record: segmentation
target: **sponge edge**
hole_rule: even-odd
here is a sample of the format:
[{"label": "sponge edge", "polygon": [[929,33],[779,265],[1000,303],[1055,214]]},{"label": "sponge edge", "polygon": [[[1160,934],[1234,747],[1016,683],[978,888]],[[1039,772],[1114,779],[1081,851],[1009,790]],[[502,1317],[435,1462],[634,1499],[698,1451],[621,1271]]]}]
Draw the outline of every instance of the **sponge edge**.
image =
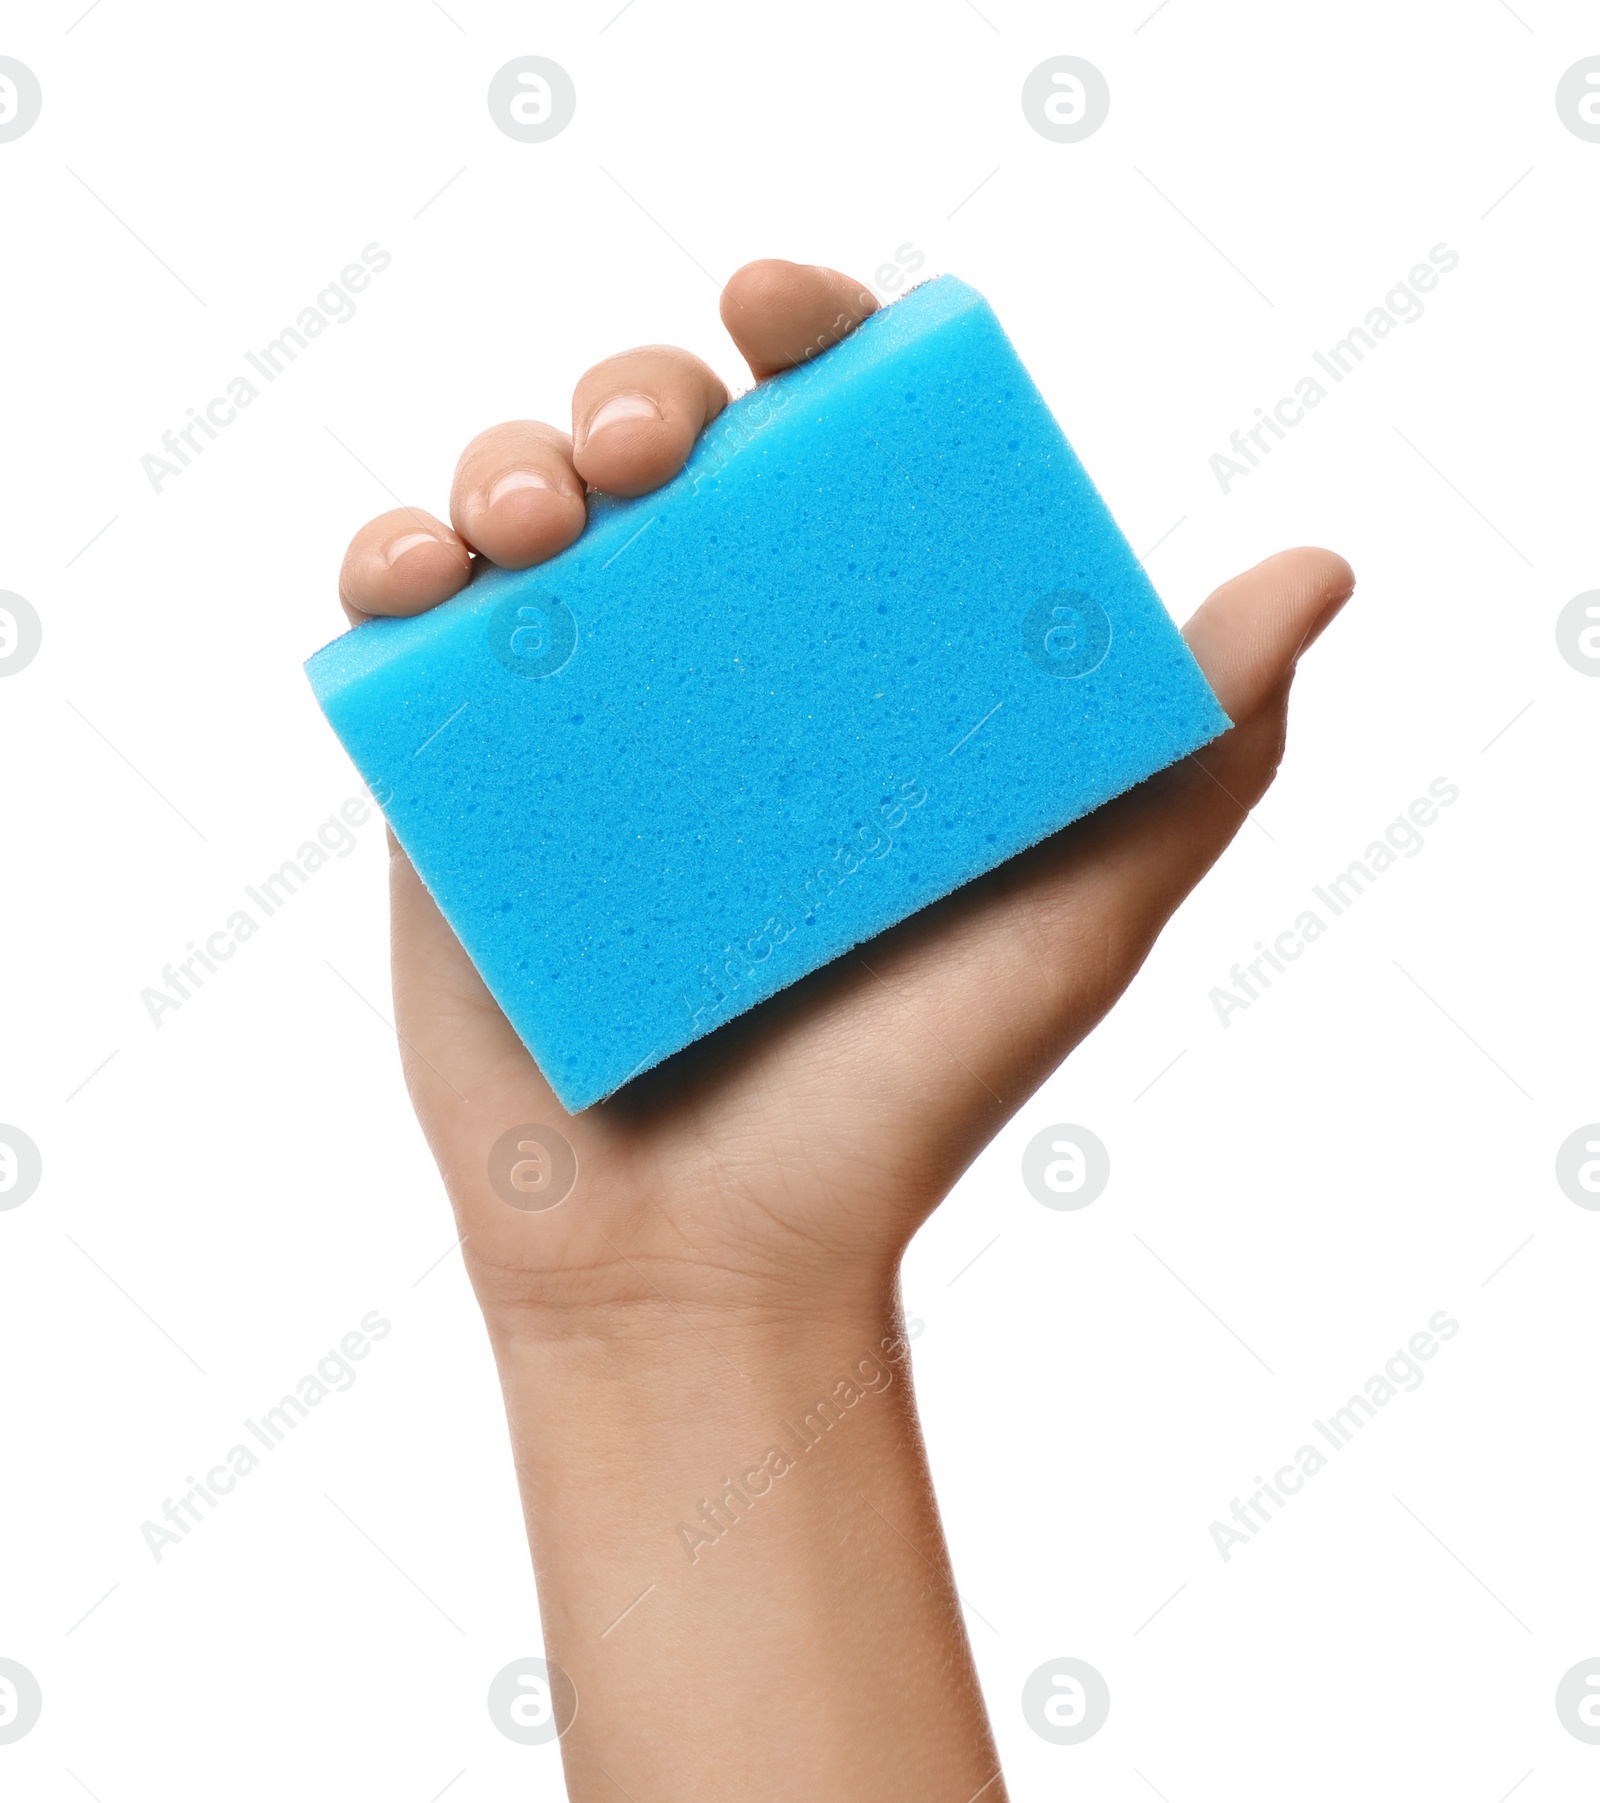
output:
[{"label": "sponge edge", "polygon": [[361,625],[307,663],[315,695],[433,896],[566,1109],[582,1109],[717,1026],[1215,738],[1230,724],[982,296],[951,276],[913,289],[833,349],[732,403],[667,487],[632,501],[596,500],[581,540],[530,572],[486,571],[461,595],[428,614]]}]

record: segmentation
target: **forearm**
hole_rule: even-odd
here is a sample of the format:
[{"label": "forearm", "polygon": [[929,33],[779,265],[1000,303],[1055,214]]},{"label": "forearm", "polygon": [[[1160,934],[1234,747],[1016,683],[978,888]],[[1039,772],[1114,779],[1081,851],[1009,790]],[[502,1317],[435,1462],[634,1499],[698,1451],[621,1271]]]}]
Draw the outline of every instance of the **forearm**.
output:
[{"label": "forearm", "polygon": [[539,1587],[548,1657],[577,1687],[578,1715],[562,1742],[575,1803],[732,1799],[944,1803],[995,1802],[1005,1795],[948,1566],[892,1302],[842,1321],[688,1321],[663,1303],[594,1334],[553,1340],[502,1322],[494,1332]]}]

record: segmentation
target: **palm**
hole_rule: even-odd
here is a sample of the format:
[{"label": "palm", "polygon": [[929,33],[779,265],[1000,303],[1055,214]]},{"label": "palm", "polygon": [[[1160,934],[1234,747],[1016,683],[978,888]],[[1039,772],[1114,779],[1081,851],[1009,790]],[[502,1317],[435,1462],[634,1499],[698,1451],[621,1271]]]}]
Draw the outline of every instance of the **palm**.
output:
[{"label": "palm", "polygon": [[[397,1019],[412,1096],[456,1207],[467,1260],[485,1299],[567,1305],[655,1296],[675,1304],[737,1307],[835,1297],[880,1280],[930,1204],[1125,988],[1167,917],[1226,845],[1275,773],[1295,659],[1350,592],[1348,567],[1325,551],[1281,555],[1217,591],[1186,631],[1235,728],[1219,742],[730,1024],[577,1118],[566,1116],[405,859],[396,853],[391,882]],[[494,486],[479,466],[514,450],[523,466],[567,456],[564,436],[544,427],[508,426],[484,435],[463,458],[452,508],[460,536],[430,521],[437,540],[379,572],[370,548],[384,532],[417,534],[417,515],[389,515],[364,530],[347,558],[342,591],[353,613],[412,611],[442,600],[464,580],[464,544],[518,568],[553,554],[583,525],[558,477],[505,485],[511,509],[480,504]],[[604,433],[591,424],[567,467],[599,486],[636,493],[670,477],[718,400],[710,372],[685,354],[652,349],[602,364],[579,384],[574,418],[593,421],[610,391],[655,394],[659,420],[624,416]],[[783,345],[812,342],[817,319],[838,321],[841,277],[761,263],[733,278],[723,313],[759,377],[795,358]],[[579,1183],[561,1207],[531,1215],[506,1207],[488,1180],[488,1151],[510,1126],[556,1126],[577,1150]]]}]

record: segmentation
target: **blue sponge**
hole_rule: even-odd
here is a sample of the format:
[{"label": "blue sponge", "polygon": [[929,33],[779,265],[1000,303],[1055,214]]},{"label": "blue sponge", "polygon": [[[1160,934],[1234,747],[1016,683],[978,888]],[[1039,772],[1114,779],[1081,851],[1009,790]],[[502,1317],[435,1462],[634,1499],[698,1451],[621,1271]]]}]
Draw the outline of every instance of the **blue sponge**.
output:
[{"label": "blue sponge", "polygon": [[1230,724],[982,296],[944,276],[909,292],[836,347],[735,401],[703,435],[681,474],[659,491],[624,502],[595,497],[582,539],[529,572],[487,571],[444,606],[414,618],[373,620],[324,648],[306,666],[317,697],[425,883],[564,1106],[575,1112],[772,994],[1208,742]]}]

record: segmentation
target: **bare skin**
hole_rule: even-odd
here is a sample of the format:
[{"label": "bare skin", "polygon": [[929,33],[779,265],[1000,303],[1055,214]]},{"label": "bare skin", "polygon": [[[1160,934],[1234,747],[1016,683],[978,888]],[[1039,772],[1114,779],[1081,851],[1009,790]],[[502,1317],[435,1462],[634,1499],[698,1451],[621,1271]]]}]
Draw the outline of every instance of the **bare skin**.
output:
[{"label": "bare skin", "polygon": [[[408,1087],[451,1197],[503,1380],[550,1658],[573,1678],[580,1706],[563,1743],[570,1794],[581,1803],[816,1799],[839,1803],[997,1803],[1006,1795],[954,1592],[899,1336],[898,1269],[908,1241],[980,1149],[1106,1012],[1136,972],[1165,921],[1220,854],[1276,774],[1295,664],[1352,592],[1350,567],[1329,551],[1285,551],[1221,587],[1191,618],[1185,636],[1236,727],[1219,742],[740,1019],[575,1118],[554,1097],[398,848],[391,861],[394,994]],[[448,525],[411,508],[384,514],[356,534],[340,576],[348,617],[422,612],[462,589],[478,560],[521,569],[551,557],[584,530],[586,488],[640,494],[668,479],[729,396],[712,370],[685,351],[653,345],[602,362],[577,384],[571,430],[515,421],[485,431],[461,455]],[[859,285],[832,271],[768,260],[746,266],[727,285],[722,318],[758,381],[837,341],[874,306]],[[544,1214],[506,1208],[486,1179],[488,1150],[509,1126],[554,1125],[577,1149],[580,1179],[568,1202]],[[781,1432],[825,1396],[849,1396],[808,1454]],[[772,1447],[787,1447],[793,1468],[761,1480]]]}]

